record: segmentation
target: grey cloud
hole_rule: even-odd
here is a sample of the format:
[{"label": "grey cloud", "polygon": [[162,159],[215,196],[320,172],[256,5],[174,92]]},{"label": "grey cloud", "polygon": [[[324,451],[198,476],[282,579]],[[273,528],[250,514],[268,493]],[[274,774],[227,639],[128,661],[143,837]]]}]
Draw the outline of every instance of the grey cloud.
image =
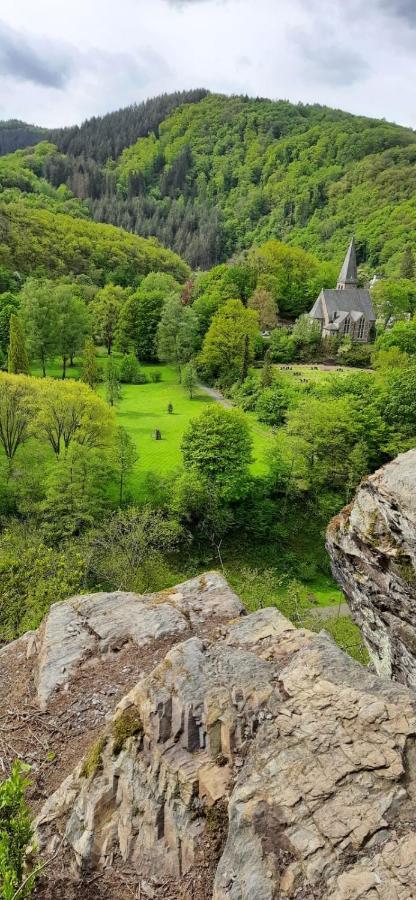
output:
[{"label": "grey cloud", "polygon": [[74,67],[74,61],[62,47],[36,37],[27,38],[4,23],[0,21],[0,74],[11,77],[16,80],[31,82],[42,86],[60,89],[66,85],[72,74]]},{"label": "grey cloud", "polygon": [[301,62],[309,76],[320,82],[337,86],[349,86],[361,80],[367,74],[369,67],[366,59],[359,53],[347,45],[326,29],[318,28],[308,31],[298,28],[289,30],[289,37],[294,45],[301,51]]},{"label": "grey cloud", "polygon": [[170,67],[160,54],[148,47],[138,48],[137,52],[114,52],[93,47],[86,51],[80,51],[76,47],[58,42],[48,41],[33,35],[27,36],[19,33],[0,21],[0,75],[6,76],[15,81],[25,81],[45,88],[65,89],[68,83],[73,77],[88,73],[96,80],[101,78],[103,83],[111,81],[116,84],[132,85],[137,89],[150,81],[155,71],[166,77],[170,74]]},{"label": "grey cloud", "polygon": [[416,4],[415,0],[381,0],[380,4],[382,9],[400,19],[402,19],[409,24],[416,27]]}]

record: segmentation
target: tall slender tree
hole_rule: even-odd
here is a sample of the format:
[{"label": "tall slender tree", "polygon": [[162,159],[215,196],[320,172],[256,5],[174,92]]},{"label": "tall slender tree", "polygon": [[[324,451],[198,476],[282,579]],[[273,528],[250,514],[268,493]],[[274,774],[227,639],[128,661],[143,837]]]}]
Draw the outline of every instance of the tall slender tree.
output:
[{"label": "tall slender tree", "polygon": [[117,366],[112,357],[108,357],[105,369],[105,381],[106,397],[110,406],[114,406],[121,398],[121,392],[119,374]]},{"label": "tall slender tree", "polygon": [[89,386],[93,390],[95,390],[100,381],[100,371],[97,359],[95,347],[93,340],[90,338],[85,342],[81,364],[81,380]]},{"label": "tall slender tree", "polygon": [[31,355],[41,362],[43,376],[46,376],[46,362],[57,353],[59,345],[58,330],[58,305],[56,299],[56,283],[45,280],[28,279],[23,288],[20,295],[20,312]]},{"label": "tall slender tree", "polygon": [[10,334],[8,354],[8,369],[9,373],[18,374],[29,374],[29,362],[26,347],[25,339],[20,318],[16,315],[12,315],[10,321]]},{"label": "tall slender tree", "polygon": [[404,251],[401,263],[400,273],[400,277],[404,279],[413,280],[415,276],[415,260],[413,250],[410,244],[406,246]]}]

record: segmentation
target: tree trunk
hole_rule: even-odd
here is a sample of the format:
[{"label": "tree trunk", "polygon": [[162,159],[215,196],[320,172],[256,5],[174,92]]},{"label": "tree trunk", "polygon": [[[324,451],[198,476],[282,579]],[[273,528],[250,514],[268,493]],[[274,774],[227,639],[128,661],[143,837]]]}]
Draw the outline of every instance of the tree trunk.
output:
[{"label": "tree trunk", "polygon": [[70,356],[70,367],[73,368],[74,366],[74,358],[75,354],[73,353],[71,353]]},{"label": "tree trunk", "polygon": [[67,356],[63,356],[63,362],[62,379],[64,380],[66,377]]}]

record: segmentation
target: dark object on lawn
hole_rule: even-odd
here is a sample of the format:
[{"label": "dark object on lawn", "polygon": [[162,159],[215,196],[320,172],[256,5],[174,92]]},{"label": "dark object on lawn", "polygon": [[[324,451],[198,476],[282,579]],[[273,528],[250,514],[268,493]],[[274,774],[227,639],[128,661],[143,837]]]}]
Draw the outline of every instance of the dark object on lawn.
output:
[{"label": "dark object on lawn", "polygon": [[172,403],[169,403],[168,406],[168,412],[169,414],[173,414],[173,407]]},{"label": "dark object on lawn", "polygon": [[162,440],[161,430],[157,429],[155,431],[155,440],[158,441]]}]

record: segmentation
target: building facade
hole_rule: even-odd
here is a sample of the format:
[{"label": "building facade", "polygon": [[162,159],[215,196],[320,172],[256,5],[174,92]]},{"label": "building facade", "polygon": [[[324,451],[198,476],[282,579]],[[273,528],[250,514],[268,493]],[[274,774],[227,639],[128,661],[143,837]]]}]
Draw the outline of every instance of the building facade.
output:
[{"label": "building facade", "polygon": [[351,242],[342,268],[339,277],[336,289],[323,289],[309,314],[311,318],[320,325],[322,336],[350,337],[353,342],[362,343],[368,343],[374,339],[376,318],[373,307],[370,292],[366,289],[358,287],[358,278],[355,243],[354,237]]}]

